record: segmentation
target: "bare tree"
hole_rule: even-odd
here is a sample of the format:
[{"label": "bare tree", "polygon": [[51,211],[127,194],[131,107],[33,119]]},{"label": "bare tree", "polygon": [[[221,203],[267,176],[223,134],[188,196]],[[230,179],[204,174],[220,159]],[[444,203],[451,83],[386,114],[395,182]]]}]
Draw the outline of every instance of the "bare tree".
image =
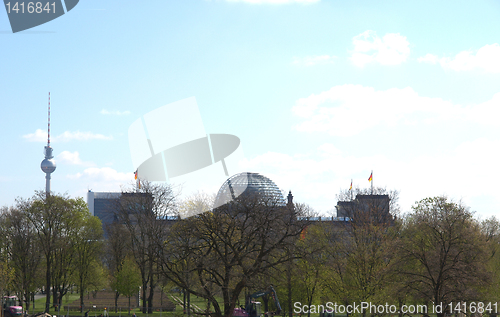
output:
[{"label": "bare tree", "polygon": [[117,210],[117,215],[118,221],[124,224],[129,232],[130,244],[134,259],[138,266],[141,274],[142,286],[143,312],[146,313],[146,305],[148,308],[148,312],[152,314],[152,308],[154,292],[158,279],[157,262],[158,246],[157,241],[161,241],[166,236],[166,219],[175,213],[175,200],[176,196],[171,186],[167,185],[154,184],[146,181],[141,181],[141,184],[127,191],[123,191],[118,203]]},{"label": "bare tree", "polygon": [[[241,195],[235,200],[212,211],[203,213],[178,222],[170,231],[167,242],[160,245],[160,256],[162,272],[176,284],[194,294],[208,300],[214,308],[214,316],[231,316],[242,290],[258,275],[288,261],[297,255],[285,251],[293,246],[308,222],[300,219],[302,210],[288,206],[281,206],[277,201],[260,196]],[[218,295],[222,295],[222,303],[219,302]]]}]

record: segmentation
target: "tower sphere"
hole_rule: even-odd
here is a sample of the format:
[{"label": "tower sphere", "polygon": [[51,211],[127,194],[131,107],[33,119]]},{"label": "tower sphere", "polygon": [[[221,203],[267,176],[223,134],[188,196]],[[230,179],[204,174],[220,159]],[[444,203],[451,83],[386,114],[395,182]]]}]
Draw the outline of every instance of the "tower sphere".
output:
[{"label": "tower sphere", "polygon": [[273,181],[266,177],[257,173],[243,172],[244,173],[239,173],[232,176],[226,180],[219,190],[215,200],[214,208],[219,207],[241,195],[259,195],[265,199],[273,200],[277,206],[285,206],[286,203],[282,193],[278,187]]},{"label": "tower sphere", "polygon": [[44,173],[50,173],[54,172],[56,168],[56,164],[54,160],[45,158],[41,163],[41,168]]}]

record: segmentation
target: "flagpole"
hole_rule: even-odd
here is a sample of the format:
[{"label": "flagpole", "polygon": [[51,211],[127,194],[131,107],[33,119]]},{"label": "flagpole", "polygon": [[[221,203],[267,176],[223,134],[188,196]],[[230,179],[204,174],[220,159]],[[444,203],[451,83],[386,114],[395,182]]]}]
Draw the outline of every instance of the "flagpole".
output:
[{"label": "flagpole", "polygon": [[352,195],[352,184],[353,182],[351,178],[350,194],[350,200],[352,201],[353,200]]},{"label": "flagpole", "polygon": [[373,195],[373,169],[371,172],[371,195]]},{"label": "flagpole", "polygon": [[140,186],[141,188],[140,184],[140,180],[138,176],[138,168],[134,173],[135,178],[136,182],[136,192],[139,192]]}]

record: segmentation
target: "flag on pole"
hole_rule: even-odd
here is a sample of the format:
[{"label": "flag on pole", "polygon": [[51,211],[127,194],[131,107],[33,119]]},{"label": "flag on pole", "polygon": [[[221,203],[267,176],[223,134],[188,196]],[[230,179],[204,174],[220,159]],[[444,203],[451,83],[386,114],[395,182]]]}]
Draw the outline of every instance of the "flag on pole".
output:
[{"label": "flag on pole", "polygon": [[140,179],[138,179],[138,171],[137,169],[134,173],[134,177],[137,182],[137,185],[140,190],[141,187]]},{"label": "flag on pole", "polygon": [[304,240],[306,236],[307,232],[307,226],[303,228],[300,234],[300,240]]},{"label": "flag on pole", "polygon": [[349,189],[350,199],[352,201],[353,192],[352,191],[352,184],[353,182],[351,178],[351,184]]},{"label": "flag on pole", "polygon": [[373,171],[370,175],[369,179],[368,180],[370,183],[372,181]]}]

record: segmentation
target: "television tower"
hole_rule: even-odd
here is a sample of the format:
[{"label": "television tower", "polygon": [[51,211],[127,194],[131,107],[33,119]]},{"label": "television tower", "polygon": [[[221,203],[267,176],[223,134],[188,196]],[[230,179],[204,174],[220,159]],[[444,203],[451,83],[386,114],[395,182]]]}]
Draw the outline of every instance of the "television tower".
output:
[{"label": "television tower", "polygon": [[53,161],[52,149],[50,146],[50,93],[49,91],[48,112],[48,135],[47,146],[45,146],[45,158],[41,163],[41,168],[44,173],[46,173],[46,196],[48,197],[50,194],[50,185],[51,173],[55,171],[56,167],[56,164],[54,160]]}]

